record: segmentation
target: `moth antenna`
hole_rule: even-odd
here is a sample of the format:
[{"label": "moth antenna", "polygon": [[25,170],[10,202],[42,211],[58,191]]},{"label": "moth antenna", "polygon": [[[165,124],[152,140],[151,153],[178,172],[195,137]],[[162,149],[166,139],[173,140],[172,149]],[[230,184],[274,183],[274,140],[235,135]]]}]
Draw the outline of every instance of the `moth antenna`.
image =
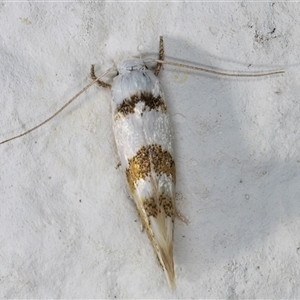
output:
[{"label": "moth antenna", "polygon": [[239,73],[241,74],[235,73],[230,73],[219,71],[212,70],[200,67],[193,66],[185,64],[173,62],[166,61],[160,60],[152,60],[154,61],[161,64],[166,64],[180,67],[190,69],[204,72],[213,74],[226,76],[239,77],[259,77],[272,75],[276,75],[285,73],[285,71],[283,70],[278,70],[265,72],[259,73]]},{"label": "moth antenna", "polygon": [[106,75],[106,74],[112,70],[112,68],[110,68],[98,77],[96,78],[90,83],[81,90],[65,104],[57,111],[52,115],[41,123],[23,133],[8,139],[1,142],[0,141],[0,145],[8,142],[26,135],[42,126],[55,117],[61,112],[77,98],[83,93],[90,87],[94,84],[99,81],[99,79]]}]

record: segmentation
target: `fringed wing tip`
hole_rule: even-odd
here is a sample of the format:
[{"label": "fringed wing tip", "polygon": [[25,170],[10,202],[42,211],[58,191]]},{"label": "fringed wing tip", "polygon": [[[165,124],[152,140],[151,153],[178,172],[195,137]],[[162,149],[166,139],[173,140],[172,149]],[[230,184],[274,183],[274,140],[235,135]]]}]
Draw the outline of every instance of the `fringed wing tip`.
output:
[{"label": "fringed wing tip", "polygon": [[176,288],[175,273],[174,269],[173,250],[173,223],[171,217],[166,217],[164,214],[160,215],[160,214],[155,218],[151,217],[151,230],[153,234],[153,238],[152,243],[155,244],[154,248],[156,252],[158,259],[163,269],[170,289],[172,290]]},{"label": "fringed wing tip", "polygon": [[174,273],[172,274],[168,274],[166,270],[165,272],[168,283],[168,287],[169,285],[170,290],[175,290],[176,288],[175,274]]}]

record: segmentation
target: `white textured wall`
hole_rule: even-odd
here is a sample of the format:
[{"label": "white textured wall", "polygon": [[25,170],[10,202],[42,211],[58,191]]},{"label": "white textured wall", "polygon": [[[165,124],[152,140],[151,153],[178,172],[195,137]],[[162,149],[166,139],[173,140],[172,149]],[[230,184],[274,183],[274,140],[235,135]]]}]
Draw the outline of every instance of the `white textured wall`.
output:
[{"label": "white textured wall", "polygon": [[299,137],[300,45],[299,4],[293,3],[1,3],[0,8],[0,36],[1,83],[0,141],[22,132],[47,118],[89,82],[89,64],[95,63],[99,73],[121,59],[137,55],[157,57],[159,35],[165,36],[165,57],[227,70],[252,72],[285,67],[285,76],[248,79],[213,76],[166,66],[160,76],[173,122],[178,176],[178,209],[191,220],[188,226],[177,220],[175,224],[175,256],[178,290],[170,292],[146,234],[140,232],[140,222],[127,192],[123,174],[115,168],[118,162],[111,125],[109,92],[96,86],[92,87],[58,117],[30,135],[0,146],[0,298],[268,298],[299,298],[300,220],[300,141]]}]

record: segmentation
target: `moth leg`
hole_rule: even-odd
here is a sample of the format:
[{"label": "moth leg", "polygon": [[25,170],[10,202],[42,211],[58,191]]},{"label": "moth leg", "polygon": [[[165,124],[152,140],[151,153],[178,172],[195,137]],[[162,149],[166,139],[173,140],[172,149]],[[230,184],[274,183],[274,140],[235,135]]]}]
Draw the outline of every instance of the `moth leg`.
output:
[{"label": "moth leg", "polygon": [[121,166],[121,162],[118,162],[118,163],[115,168],[117,169]]},{"label": "moth leg", "polygon": [[[164,45],[163,36],[160,36],[159,49],[159,60],[164,60]],[[154,73],[157,77],[161,69],[162,65],[161,63],[157,63]]]},{"label": "moth leg", "polygon": [[[102,87],[111,89],[111,85],[100,80],[97,80],[98,85]],[[91,67],[90,74],[92,79],[95,80],[97,79],[97,76],[95,75],[94,64],[92,64]]]},{"label": "moth leg", "polygon": [[176,208],[175,211],[175,216],[179,218],[180,220],[186,224],[188,224],[189,223],[187,218],[183,215],[182,216],[181,212],[179,212]]},{"label": "moth leg", "polygon": [[[177,217],[183,222],[187,224],[189,223],[188,219],[177,209],[177,205],[175,203],[174,215],[176,217]],[[181,192],[176,192],[175,195],[175,200],[176,202],[180,200],[183,200],[184,198]]]}]

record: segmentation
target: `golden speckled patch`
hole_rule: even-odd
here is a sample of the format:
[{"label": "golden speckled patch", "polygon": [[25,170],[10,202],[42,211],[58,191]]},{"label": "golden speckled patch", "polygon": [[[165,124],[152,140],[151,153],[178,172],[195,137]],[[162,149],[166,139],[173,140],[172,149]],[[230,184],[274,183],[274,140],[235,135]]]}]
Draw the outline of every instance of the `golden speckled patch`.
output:
[{"label": "golden speckled patch", "polygon": [[145,179],[150,173],[150,162],[148,148],[144,146],[137,152],[137,153],[133,158],[128,160],[129,166],[126,170],[126,175],[129,186],[132,193],[134,192],[136,185],[137,181],[141,179]]},{"label": "golden speckled patch", "polygon": [[135,107],[137,103],[142,102],[144,103],[143,113],[146,109],[151,110],[162,111],[160,112],[165,113],[167,112],[167,108],[165,103],[161,96],[155,97],[152,94],[148,93],[141,93],[141,95],[140,96],[136,95],[131,96],[128,100],[128,98],[124,100],[122,104],[118,105],[116,114],[116,118],[122,117],[135,112]]},{"label": "golden speckled patch", "polygon": [[168,217],[174,218],[174,214],[175,212],[172,198],[169,196],[162,194],[160,194],[158,200],[157,200],[153,197],[144,200],[143,205],[144,208],[147,216],[150,217],[150,216],[157,217],[157,215],[163,211],[164,211],[165,215]]},{"label": "golden speckled patch", "polygon": [[149,198],[151,199],[145,199],[144,203],[143,201],[143,206],[145,210],[147,216],[149,217],[151,216],[156,217],[159,211],[159,209],[156,202],[154,198]]},{"label": "golden speckled patch", "polygon": [[126,175],[129,186],[132,193],[135,191],[136,185],[140,179],[144,179],[151,174],[151,167],[157,175],[165,174],[172,177],[174,183],[176,179],[176,174],[175,163],[171,155],[167,150],[163,151],[161,146],[156,144],[148,146],[142,146],[142,147],[133,158],[128,160],[129,166],[126,170]]},{"label": "golden speckled patch", "polygon": [[175,209],[174,207],[172,198],[169,196],[167,196],[163,194],[159,196],[159,206],[165,213],[168,217],[172,217],[173,218],[175,213]]},{"label": "golden speckled patch", "polygon": [[161,145],[156,144],[152,144],[154,145],[149,146],[149,154],[151,157],[151,164],[154,168],[154,170],[156,174],[160,174],[164,173],[169,176],[170,175],[172,176],[174,183],[176,179],[176,174],[175,163],[171,155],[167,150],[163,151]]}]

